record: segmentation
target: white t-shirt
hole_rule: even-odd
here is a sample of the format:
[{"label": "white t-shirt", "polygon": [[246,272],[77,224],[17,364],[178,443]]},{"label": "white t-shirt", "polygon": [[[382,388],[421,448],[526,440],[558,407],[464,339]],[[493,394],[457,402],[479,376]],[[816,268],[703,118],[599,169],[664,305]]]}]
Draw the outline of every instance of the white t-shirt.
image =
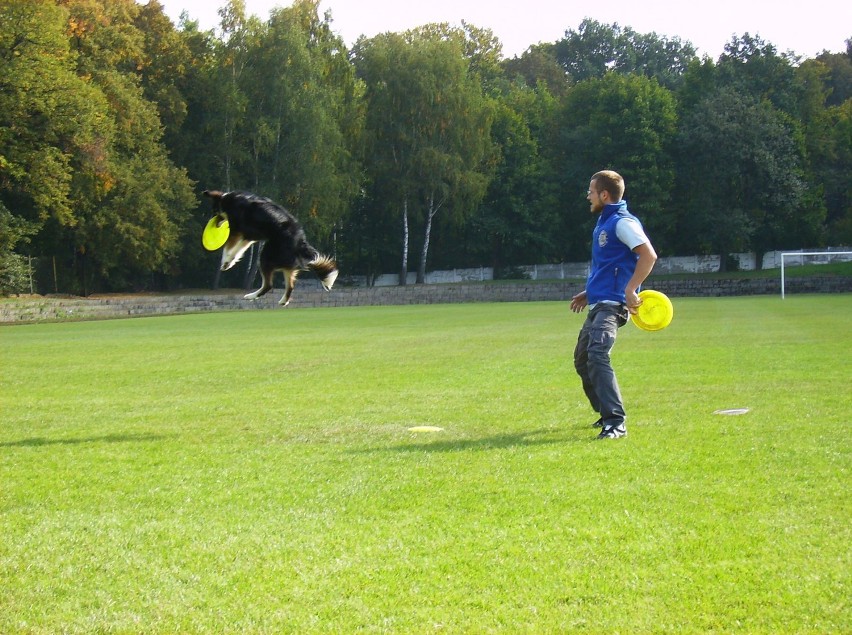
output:
[{"label": "white t-shirt", "polygon": [[650,242],[649,241],[640,224],[629,218],[621,218],[616,225],[616,234],[619,240],[628,246],[631,251],[640,245]]}]

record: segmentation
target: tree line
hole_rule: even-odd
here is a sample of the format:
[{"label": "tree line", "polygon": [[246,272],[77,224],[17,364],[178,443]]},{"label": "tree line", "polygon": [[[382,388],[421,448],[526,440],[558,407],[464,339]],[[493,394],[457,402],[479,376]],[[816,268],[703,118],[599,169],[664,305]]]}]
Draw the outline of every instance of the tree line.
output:
[{"label": "tree line", "polygon": [[607,167],[625,175],[629,207],[642,218],[661,255],[754,252],[852,243],[852,38],[846,50],[804,59],[749,34],[732,37],[717,60],[698,56],[690,42],[587,19],[556,42],[530,46],[523,55],[506,60],[492,31],[472,25],[429,24],[406,32],[363,37],[349,48],[334,31],[332,14],[319,15],[319,0],[298,0],[263,19],[246,13],[244,0],[227,0],[221,8],[219,29],[204,31],[187,14],[174,26],[157,0],[0,0],[0,292],[29,291],[33,256],[38,291],[76,293],[252,284],[254,251],[243,268],[217,276],[217,257],[201,250],[200,233],[211,212],[198,193],[205,189],[249,190],[279,201],[300,218],[314,245],[337,256],[343,275],[373,276],[390,271],[415,271],[421,283],[427,270],[486,265],[508,278],[519,265],[586,260],[592,220],[585,195],[590,174]]}]

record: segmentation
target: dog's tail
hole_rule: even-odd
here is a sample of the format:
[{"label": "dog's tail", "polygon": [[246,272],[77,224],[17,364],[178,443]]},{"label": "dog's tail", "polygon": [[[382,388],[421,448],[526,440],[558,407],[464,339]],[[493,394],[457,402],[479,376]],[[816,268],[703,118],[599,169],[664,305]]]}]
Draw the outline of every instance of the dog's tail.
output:
[{"label": "dog's tail", "polygon": [[330,257],[318,253],[308,264],[308,267],[319,277],[324,288],[328,291],[330,291],[339,273],[336,262]]}]

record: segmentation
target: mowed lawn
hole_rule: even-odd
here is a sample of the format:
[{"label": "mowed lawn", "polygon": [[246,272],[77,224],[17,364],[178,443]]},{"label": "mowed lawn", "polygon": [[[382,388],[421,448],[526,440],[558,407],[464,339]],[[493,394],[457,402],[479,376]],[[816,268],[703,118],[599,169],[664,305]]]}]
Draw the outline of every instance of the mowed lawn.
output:
[{"label": "mowed lawn", "polygon": [[[572,348],[584,316],[571,314],[566,303],[490,304],[273,310],[0,328],[0,633],[518,633],[849,633],[852,629],[852,498],[850,494],[852,295],[675,300],[675,320],[664,332],[646,333],[629,324],[622,329],[613,356],[628,409],[628,438],[600,442],[572,364]],[[743,416],[719,415],[714,410],[748,408]],[[440,432],[410,432],[415,426],[437,426]]]}]

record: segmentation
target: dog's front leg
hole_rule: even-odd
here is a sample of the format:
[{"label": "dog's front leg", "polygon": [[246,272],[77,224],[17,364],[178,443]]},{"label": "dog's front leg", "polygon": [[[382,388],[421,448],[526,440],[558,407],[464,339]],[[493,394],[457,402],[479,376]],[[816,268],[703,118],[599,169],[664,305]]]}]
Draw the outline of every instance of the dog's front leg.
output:
[{"label": "dog's front leg", "polygon": [[286,306],[289,304],[291,295],[295,285],[298,274],[298,269],[284,270],[285,286],[285,293],[279,302],[279,305]]},{"label": "dog's front leg", "polygon": [[274,272],[270,272],[262,271],[262,286],[257,290],[244,296],[244,299],[249,300],[255,300],[270,291],[273,287],[272,280]]},{"label": "dog's front leg", "polygon": [[252,245],[256,241],[247,241],[241,237],[233,241],[229,240],[226,244],[222,252],[221,269],[223,271],[230,269],[240,261],[245,253]]},{"label": "dog's front leg", "polygon": [[260,297],[266,294],[272,287],[264,285],[262,287],[255,291],[248,294],[244,295],[244,299],[249,300],[255,300]]}]

